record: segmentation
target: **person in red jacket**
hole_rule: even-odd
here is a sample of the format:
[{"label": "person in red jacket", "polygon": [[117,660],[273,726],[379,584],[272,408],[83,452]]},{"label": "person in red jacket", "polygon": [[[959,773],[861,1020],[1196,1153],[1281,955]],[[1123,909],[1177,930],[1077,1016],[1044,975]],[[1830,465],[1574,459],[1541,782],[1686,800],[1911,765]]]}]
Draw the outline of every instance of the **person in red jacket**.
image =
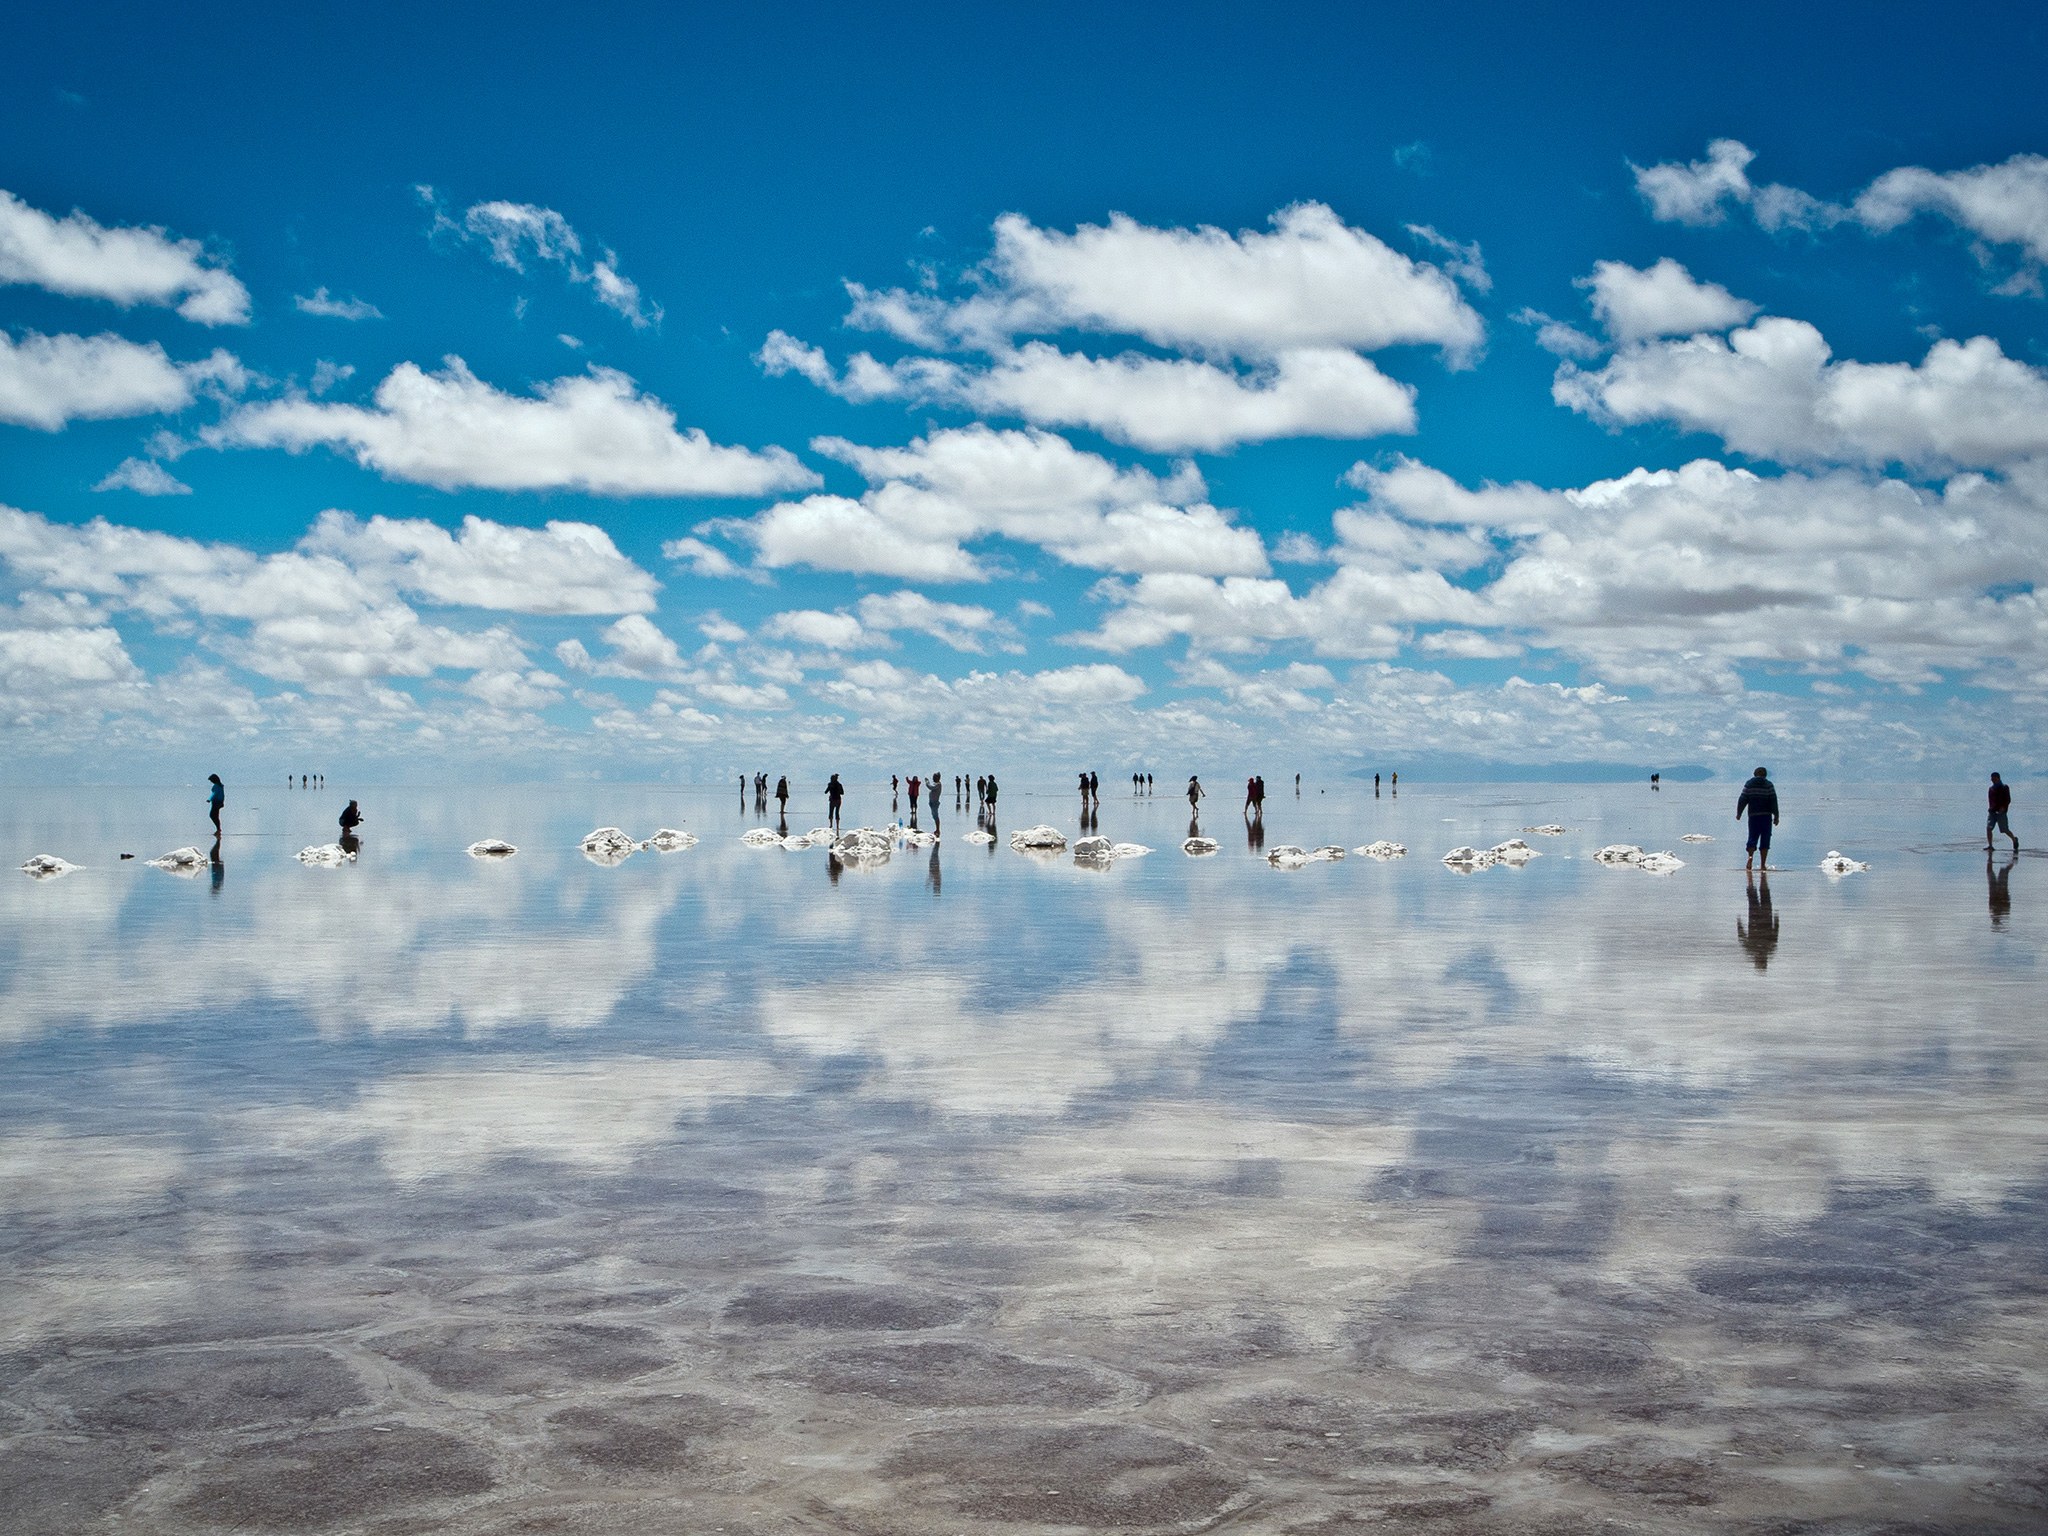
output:
[{"label": "person in red jacket", "polygon": [[2011,800],[2011,790],[2003,782],[1999,773],[1993,772],[1990,777],[1986,834],[1986,849],[1992,848],[1994,831],[2003,832],[2011,841],[2013,849],[2017,853],[2019,845],[2007,822]]}]

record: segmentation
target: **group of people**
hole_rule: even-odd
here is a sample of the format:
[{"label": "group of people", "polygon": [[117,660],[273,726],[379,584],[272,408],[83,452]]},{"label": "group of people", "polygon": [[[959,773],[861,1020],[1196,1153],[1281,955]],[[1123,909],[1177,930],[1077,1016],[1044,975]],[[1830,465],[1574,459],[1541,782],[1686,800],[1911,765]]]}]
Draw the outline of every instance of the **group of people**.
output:
[{"label": "group of people", "polygon": [[[309,774],[302,773],[297,776],[297,788],[324,789],[324,774]],[[295,787],[293,774],[287,773],[285,781],[288,789]]]}]

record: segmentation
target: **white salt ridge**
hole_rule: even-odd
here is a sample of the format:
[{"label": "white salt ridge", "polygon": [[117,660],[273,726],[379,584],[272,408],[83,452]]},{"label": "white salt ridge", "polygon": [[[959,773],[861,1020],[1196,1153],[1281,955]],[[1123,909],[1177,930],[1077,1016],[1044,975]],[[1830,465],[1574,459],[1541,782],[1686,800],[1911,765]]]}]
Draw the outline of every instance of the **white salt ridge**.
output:
[{"label": "white salt ridge", "polygon": [[1334,862],[1346,856],[1346,850],[1336,845],[1323,845],[1313,850],[1306,850],[1294,845],[1283,845],[1267,853],[1267,861],[1275,867],[1294,869],[1313,862]]},{"label": "white salt ridge", "polygon": [[962,841],[969,844],[981,845],[992,844],[995,840],[993,834],[978,829],[963,835]]},{"label": "white salt ridge", "polygon": [[1680,841],[1691,843],[1709,843],[1715,840],[1711,835],[1695,833],[1681,835]]},{"label": "white salt ridge", "polygon": [[760,827],[749,830],[741,835],[740,840],[746,846],[758,848],[781,846],[784,840],[781,834],[770,828]]},{"label": "white salt ridge", "polygon": [[1067,838],[1053,826],[1041,825],[1015,831],[1009,837],[1010,846],[1019,850],[1047,850],[1058,851],[1067,848]]},{"label": "white salt ridge", "polygon": [[502,839],[484,839],[472,843],[466,850],[467,854],[473,858],[489,860],[501,860],[514,856],[518,852],[517,847]]},{"label": "white salt ridge", "polygon": [[592,830],[581,839],[579,846],[586,852],[611,852],[623,854],[632,852],[639,846],[634,839],[618,827],[608,826]]},{"label": "white salt ridge", "polygon": [[1567,829],[1561,825],[1553,823],[1536,826],[1525,827],[1521,829],[1523,833],[1548,836],[1559,836],[1564,835]]},{"label": "white salt ridge", "polygon": [[344,849],[337,843],[306,847],[297,854],[298,861],[309,866],[332,868],[355,861],[356,854]]},{"label": "white salt ridge", "polygon": [[1684,867],[1684,862],[1668,851],[1647,853],[1638,846],[1617,844],[1604,847],[1592,855],[1596,861],[1612,867],[1629,866],[1651,873],[1668,874]]},{"label": "white salt ridge", "polygon": [[1451,850],[1442,857],[1442,863],[1462,872],[1470,872],[1491,866],[1500,861],[1497,855],[1490,850],[1483,850],[1468,846],[1461,846]]},{"label": "white salt ridge", "polygon": [[1513,838],[1494,846],[1490,851],[1498,861],[1512,865],[1520,865],[1542,855],[1520,838]]},{"label": "white salt ridge", "polygon": [[801,851],[809,849],[812,845],[810,837],[804,834],[795,834],[779,839],[780,846],[789,851]]},{"label": "white salt ridge", "polygon": [[1859,872],[1867,872],[1870,868],[1869,863],[1855,860],[1836,850],[1830,850],[1821,862],[1820,868],[1829,875],[1836,878]]},{"label": "white salt ridge", "polygon": [[1191,836],[1182,843],[1183,852],[1192,857],[1197,857],[1213,855],[1219,852],[1220,846],[1216,840],[1200,836]]},{"label": "white salt ridge", "polygon": [[842,834],[834,840],[831,846],[834,856],[843,862],[853,864],[885,862],[893,853],[894,841],[890,834],[871,828],[859,828]]},{"label": "white salt ridge", "polygon": [[188,875],[195,874],[207,865],[207,857],[197,847],[188,845],[168,852],[157,858],[145,862],[151,867],[174,873]]},{"label": "white salt ridge", "polygon": [[684,850],[696,846],[699,840],[696,836],[687,832],[670,828],[657,829],[644,845],[662,853]]},{"label": "white salt ridge", "polygon": [[1092,836],[1075,841],[1072,850],[1076,860],[1096,862],[1110,862],[1118,859],[1142,856],[1154,851],[1148,847],[1132,843],[1113,843],[1108,837]]},{"label": "white salt ridge", "polygon": [[1384,861],[1405,857],[1408,851],[1405,845],[1385,840],[1380,840],[1360,847],[1354,850],[1357,854],[1377,860]]},{"label": "white salt ridge", "polygon": [[73,871],[78,867],[59,857],[46,854],[36,854],[20,865],[22,872],[35,879],[47,879],[60,877]]},{"label": "white salt ridge", "polygon": [[920,829],[899,827],[896,832],[900,840],[906,847],[925,848],[936,844],[941,840],[938,834]]}]

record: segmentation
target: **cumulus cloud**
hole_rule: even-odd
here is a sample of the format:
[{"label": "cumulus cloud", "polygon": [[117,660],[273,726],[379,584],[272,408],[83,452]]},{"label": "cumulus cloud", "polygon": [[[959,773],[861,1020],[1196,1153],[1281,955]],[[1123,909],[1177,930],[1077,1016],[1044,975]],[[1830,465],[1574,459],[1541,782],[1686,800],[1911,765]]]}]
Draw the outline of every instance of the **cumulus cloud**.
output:
[{"label": "cumulus cloud", "polygon": [[26,284],[66,296],[104,299],[125,307],[143,303],[174,308],[184,318],[207,326],[247,324],[251,298],[241,282],[207,255],[198,241],[175,238],[159,227],[103,226],[80,210],[58,219],[33,207],[9,192],[0,191],[0,284]]},{"label": "cumulus cloud", "polygon": [[589,288],[596,301],[627,319],[636,329],[658,325],[664,315],[661,306],[647,301],[636,283],[621,272],[615,252],[601,246],[599,256],[585,264],[583,240],[564,215],[550,208],[505,200],[489,200],[470,205],[458,220],[448,215],[431,187],[420,187],[420,198],[435,210],[435,229],[486,245],[494,262],[523,274],[530,259],[561,267],[572,282]]},{"label": "cumulus cloud", "polygon": [[874,293],[856,286],[850,323],[883,330],[928,350],[1073,329],[1138,336],[1157,345],[1221,356],[1264,358],[1289,350],[1335,347],[1366,351],[1402,344],[1434,344],[1457,356],[1471,353],[1483,339],[1483,324],[1442,270],[1404,257],[1367,232],[1348,226],[1327,206],[1309,201],[1273,214],[1270,232],[1155,228],[1118,214],[1101,226],[1082,225],[1071,234],[1041,229],[1015,213],[996,220],[984,291],[957,301],[898,289]]},{"label": "cumulus cloud", "polygon": [[326,444],[390,478],[451,489],[466,487],[511,490],[571,489],[612,496],[754,496],[815,484],[818,477],[780,447],[758,451],[714,444],[700,429],[677,430],[674,412],[615,370],[596,368],[541,384],[533,396],[508,395],[476,377],[461,359],[450,357],[441,371],[429,374],[410,362],[398,365],[378,386],[371,407],[291,398],[250,404],[201,435],[213,447],[282,447],[295,452]]},{"label": "cumulus cloud", "polygon": [[322,285],[312,295],[298,295],[294,297],[294,306],[299,312],[314,316],[354,321],[382,318],[382,313],[375,305],[354,296],[345,299],[331,295],[326,287]]},{"label": "cumulus cloud", "polygon": [[1647,269],[1637,269],[1617,261],[1600,261],[1579,284],[1589,290],[1591,307],[1610,336],[1623,343],[1664,336],[1723,331],[1750,320],[1757,312],[1757,305],[1736,297],[1719,284],[1698,282],[1683,265],[1666,256]]},{"label": "cumulus cloud", "polygon": [[1936,341],[1919,364],[1834,361],[1822,333],[1806,322],[1770,316],[1725,338],[1703,335],[1624,348],[1598,370],[1562,365],[1552,390],[1559,403],[1613,425],[1658,421],[1719,436],[1733,451],[1785,463],[1901,464],[1916,469],[1995,468],[2048,452],[2048,376],[2006,355],[1991,337]]},{"label": "cumulus cloud", "polygon": [[174,363],[156,343],[139,344],[108,333],[96,336],[23,334],[19,340],[0,330],[0,421],[56,432],[71,420],[117,418],[179,411],[192,403],[200,386],[240,387],[246,380],[238,364],[224,351],[193,365]]},{"label": "cumulus cloud", "polygon": [[1450,276],[1479,293],[1491,292],[1492,280],[1484,265],[1481,248],[1478,242],[1460,242],[1443,234],[1430,225],[1412,223],[1405,226],[1411,236],[1423,244],[1444,253],[1449,258],[1443,262],[1443,270]]},{"label": "cumulus cloud", "polygon": [[556,649],[558,659],[572,670],[606,676],[649,679],[674,679],[682,674],[685,663],[675,642],[645,615],[635,613],[619,619],[602,633],[608,649],[604,656],[596,659],[579,640],[563,641]]},{"label": "cumulus cloud", "polygon": [[655,578],[620,553],[606,531],[588,523],[551,521],[540,529],[515,527],[468,515],[455,534],[426,519],[391,519],[379,515],[363,523],[340,511],[324,512],[298,547],[310,553],[332,555],[364,576],[439,604],[556,615],[646,612],[654,607]]},{"label": "cumulus cloud", "polygon": [[95,492],[126,489],[146,496],[175,496],[192,494],[191,487],[180,481],[154,460],[129,457],[92,487]]},{"label": "cumulus cloud", "polygon": [[1357,353],[1338,348],[1286,350],[1251,370],[1186,358],[1161,358],[1134,352],[1099,359],[1063,351],[1040,341],[1000,353],[987,365],[970,367],[937,358],[911,358],[887,366],[858,353],[842,375],[835,375],[821,353],[776,332],[759,356],[770,374],[793,371],[846,398],[862,401],[893,396],[928,403],[956,405],[982,414],[1019,417],[1035,425],[1087,428],[1118,442],[1157,452],[1218,451],[1243,443],[1295,437],[1357,438],[1415,431],[1414,390],[1391,379]]},{"label": "cumulus cloud", "polygon": [[897,632],[922,633],[962,652],[981,652],[993,646],[1020,651],[1013,628],[984,607],[937,601],[921,593],[908,589],[886,594],[869,594],[861,599],[854,611],[792,610],[773,615],[760,627],[762,635],[828,651],[846,651],[892,643]]},{"label": "cumulus cloud", "polygon": [[753,545],[759,565],[769,568],[796,566],[887,575],[916,580],[975,581],[987,579],[990,570],[965,545],[994,536],[1036,546],[1069,565],[1118,571],[1185,570],[1224,573],[1266,570],[1260,538],[1203,501],[1202,481],[1188,468],[1165,480],[1139,468],[1121,468],[1054,435],[1038,431],[1000,431],[979,425],[931,434],[902,448],[868,448],[836,439],[817,439],[813,448],[853,466],[871,487],[858,499],[824,495],[779,504],[750,519],[721,521],[716,529]]}]

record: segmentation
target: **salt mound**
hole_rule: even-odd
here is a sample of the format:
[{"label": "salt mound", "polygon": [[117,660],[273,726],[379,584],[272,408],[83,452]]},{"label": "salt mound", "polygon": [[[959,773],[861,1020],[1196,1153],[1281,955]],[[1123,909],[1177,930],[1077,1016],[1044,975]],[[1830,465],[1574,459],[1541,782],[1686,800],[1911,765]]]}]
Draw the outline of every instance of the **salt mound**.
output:
[{"label": "salt mound", "polygon": [[898,836],[905,846],[915,848],[931,847],[941,841],[939,834],[916,828],[898,828]]},{"label": "salt mound", "polygon": [[1491,850],[1482,850],[1469,846],[1461,846],[1451,850],[1442,857],[1444,865],[1470,870],[1489,867],[1500,860]]},{"label": "salt mound", "polygon": [[1266,854],[1267,862],[1275,867],[1288,868],[1299,868],[1305,866],[1309,859],[1308,851],[1296,845],[1280,845]]},{"label": "salt mound", "polygon": [[1665,874],[1672,873],[1684,866],[1684,862],[1668,851],[1662,851],[1645,855],[1636,862],[1636,867],[1650,873]]},{"label": "salt mound", "polygon": [[1017,850],[1064,850],[1067,846],[1067,840],[1064,834],[1051,826],[1040,825],[1013,832],[1009,839],[1010,845]]},{"label": "salt mound", "polygon": [[195,846],[186,846],[168,852],[156,859],[144,861],[151,867],[181,874],[194,874],[207,864],[206,856]]},{"label": "salt mound", "polygon": [[1346,858],[1346,850],[1338,845],[1331,844],[1320,846],[1309,853],[1306,858],[1311,862],[1333,862]]},{"label": "salt mound", "polygon": [[1138,857],[1148,855],[1154,850],[1148,846],[1125,842],[1114,844],[1110,851],[1110,858],[1115,859]]},{"label": "salt mound", "polygon": [[1385,840],[1379,840],[1356,849],[1356,853],[1376,860],[1385,861],[1406,856],[1408,850],[1405,845]]},{"label": "salt mound", "polygon": [[1561,825],[1552,823],[1538,826],[1525,827],[1520,830],[1526,834],[1531,834],[1549,836],[1559,836],[1564,835],[1567,829]]},{"label": "salt mound", "polygon": [[1611,867],[1628,866],[1652,873],[1667,874],[1684,867],[1684,862],[1668,851],[1649,853],[1634,845],[1616,845],[1605,846],[1592,856],[1595,860]]},{"label": "salt mound", "polygon": [[962,841],[969,844],[983,845],[992,843],[996,840],[993,835],[983,830],[978,829],[963,835]]},{"label": "salt mound", "polygon": [[1489,851],[1498,861],[1514,865],[1520,865],[1542,855],[1520,838],[1513,838],[1495,846]]},{"label": "salt mound", "polygon": [[804,834],[810,844],[814,846],[828,846],[834,839],[836,834],[831,827],[814,827]]},{"label": "salt mound", "polygon": [[808,835],[795,834],[780,839],[780,846],[789,851],[802,851],[811,847],[812,843]]},{"label": "salt mound", "polygon": [[1183,842],[1182,847],[1185,854],[1195,857],[1213,855],[1219,852],[1220,845],[1215,839],[1192,835]]},{"label": "salt mound", "polygon": [[1617,865],[1638,863],[1645,857],[1644,852],[1639,846],[1615,844],[1605,846],[1592,855],[1595,860],[1604,864]]},{"label": "salt mound", "polygon": [[59,857],[45,854],[39,854],[31,857],[20,866],[22,872],[35,879],[47,879],[60,877],[69,873],[78,867]]},{"label": "salt mound", "polygon": [[752,829],[742,834],[740,840],[746,846],[758,848],[781,845],[783,841],[782,835],[772,829],[761,827]]},{"label": "salt mound", "polygon": [[466,851],[472,858],[501,860],[514,856],[518,851],[516,847],[508,842],[498,839],[484,839],[470,844]]},{"label": "salt mound", "polygon": [[1149,847],[1132,843],[1113,843],[1108,837],[1092,836],[1075,841],[1072,850],[1076,860],[1105,863],[1124,858],[1143,856],[1153,851]]},{"label": "salt mound", "polygon": [[1715,840],[1711,835],[1695,833],[1681,835],[1680,840],[1689,843],[1708,843]]},{"label": "salt mound", "polygon": [[303,848],[296,856],[301,863],[312,866],[333,868],[355,860],[356,854],[342,848],[338,843]]},{"label": "salt mound", "polygon": [[609,826],[595,829],[585,835],[579,846],[587,853],[616,853],[623,855],[634,851],[639,845],[619,828]]},{"label": "salt mound", "polygon": [[870,828],[861,828],[841,834],[831,845],[832,853],[844,863],[877,863],[887,860],[893,852],[893,839],[889,834]]},{"label": "salt mound", "polygon": [[1838,878],[1852,873],[1867,872],[1870,867],[1869,863],[1857,861],[1835,850],[1830,850],[1820,863],[1821,869],[1831,876]]},{"label": "salt mound", "polygon": [[699,838],[687,832],[669,828],[663,828],[658,830],[647,841],[647,846],[664,853],[684,850],[697,845]]}]

